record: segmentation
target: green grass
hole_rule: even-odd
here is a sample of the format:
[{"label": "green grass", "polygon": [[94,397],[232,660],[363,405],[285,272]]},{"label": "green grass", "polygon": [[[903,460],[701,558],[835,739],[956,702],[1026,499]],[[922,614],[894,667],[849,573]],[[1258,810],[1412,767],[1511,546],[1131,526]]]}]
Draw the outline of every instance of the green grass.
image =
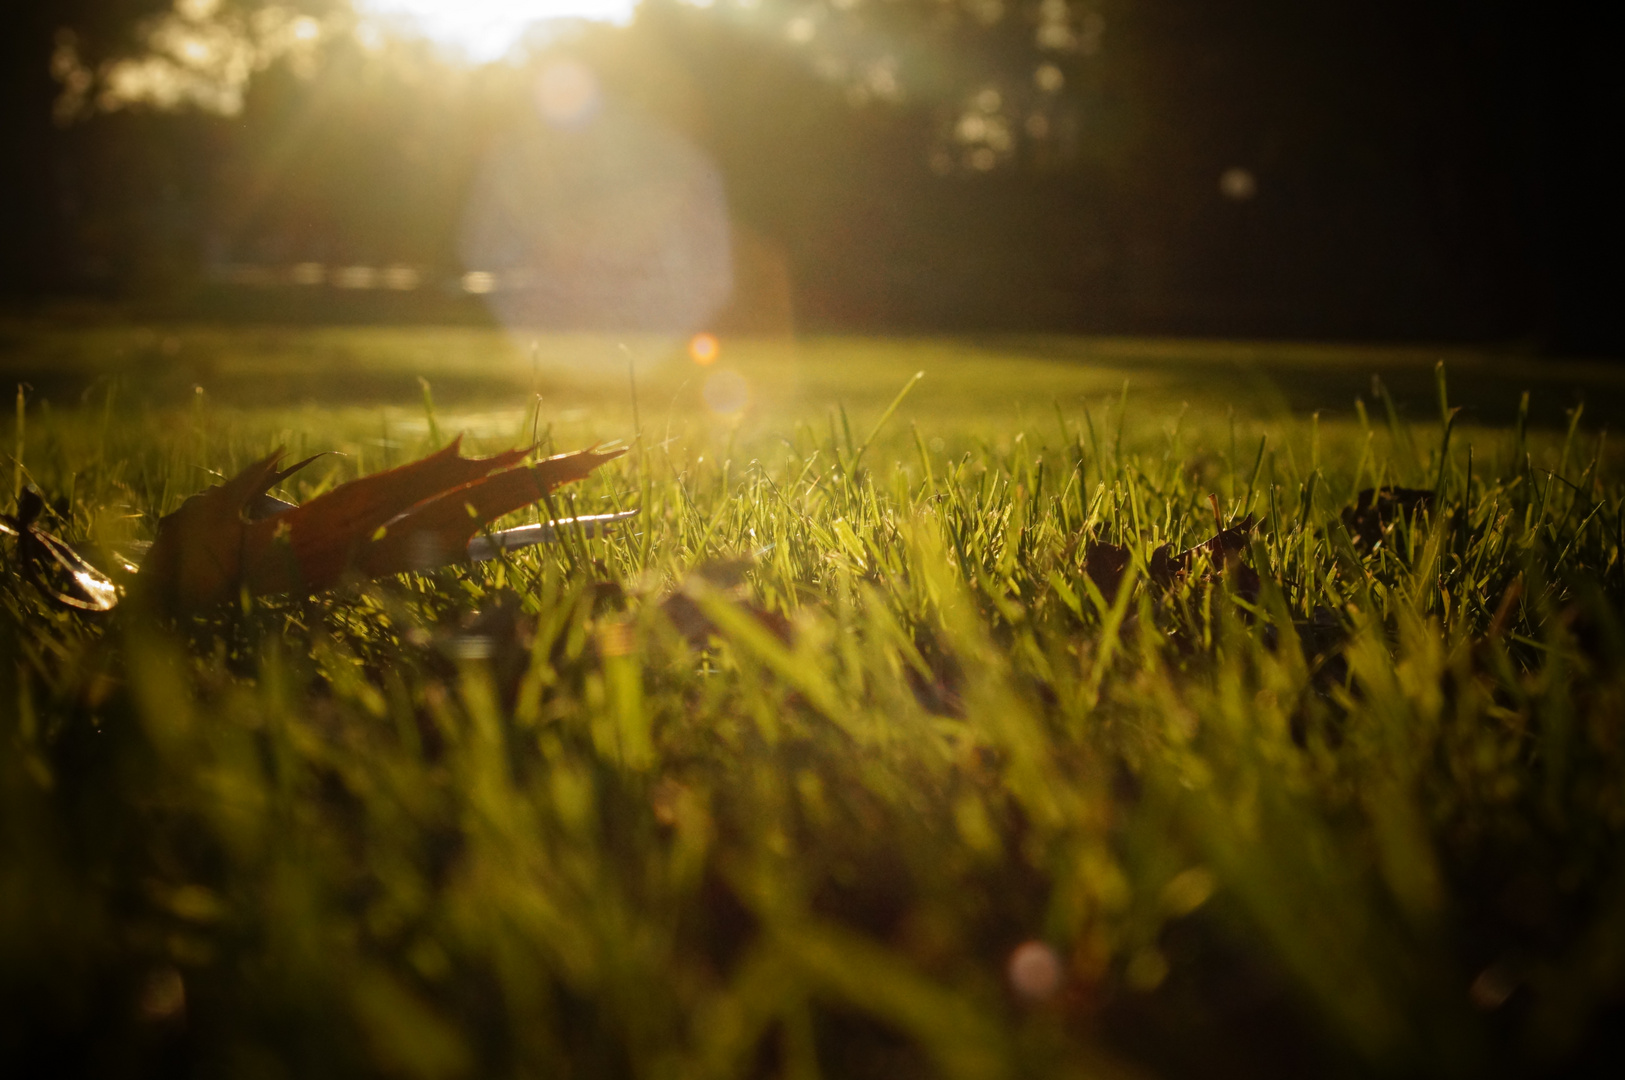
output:
[{"label": "green grass", "polygon": [[[674,342],[636,341],[636,430],[624,353],[598,338],[513,342],[482,331],[311,331],[17,325],[0,342],[3,370],[35,389],[0,441],[21,463],[3,476],[46,493],[59,535],[113,546],[143,537],[187,495],[273,448],[340,451],[289,483],[293,498],[420,454],[462,429],[482,451],[530,441],[561,450],[619,437],[633,448],[565,500],[581,511],[639,506],[637,528],[481,564],[304,597],[265,598],[171,624],[50,610],[7,560],[0,599],[0,1052],[21,1074],[786,1077],[1484,1074],[1577,1071],[1615,1060],[1625,969],[1625,655],[1619,458],[1590,421],[1618,399],[1616,373],[1454,352],[1443,388],[1430,351],[1098,341],[725,342],[722,361],[751,396],[742,416],[716,416]],[[1152,551],[1213,535],[1212,494],[1226,523],[1261,518],[1244,559],[1263,579],[1256,595],[1202,570],[1169,588],[1146,579]],[[1437,487],[1436,504],[1358,547],[1340,516],[1363,487]],[[1110,603],[1083,566],[1101,542],[1130,548],[1129,584]],[[1009,968],[1020,955],[1060,976],[1052,994],[1023,994]],[[888,419],[885,410],[917,369],[927,373]]]}]

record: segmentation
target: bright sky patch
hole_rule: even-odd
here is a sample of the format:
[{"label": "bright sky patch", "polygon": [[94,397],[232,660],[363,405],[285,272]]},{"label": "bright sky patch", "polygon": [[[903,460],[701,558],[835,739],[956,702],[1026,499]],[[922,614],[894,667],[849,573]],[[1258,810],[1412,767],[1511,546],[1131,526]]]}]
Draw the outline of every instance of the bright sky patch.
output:
[{"label": "bright sky patch", "polygon": [[630,20],[637,0],[362,0],[357,6],[369,13],[391,19],[403,19],[430,38],[458,49],[475,61],[496,60],[507,53],[532,23],[553,19],[576,18],[623,24]]}]

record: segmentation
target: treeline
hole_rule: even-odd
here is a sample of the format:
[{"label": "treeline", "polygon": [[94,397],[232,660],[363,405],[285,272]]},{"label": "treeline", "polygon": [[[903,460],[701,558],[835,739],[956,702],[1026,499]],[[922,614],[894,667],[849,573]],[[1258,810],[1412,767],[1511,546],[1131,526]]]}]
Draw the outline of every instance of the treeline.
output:
[{"label": "treeline", "polygon": [[[733,239],[736,303],[717,317],[760,329],[1011,329],[1522,340],[1575,351],[1619,351],[1622,336],[1609,309],[1616,276],[1601,259],[1619,231],[1605,162],[1620,119],[1619,77],[1601,62],[1601,37],[1559,13],[1463,2],[1223,0],[1177,5],[1131,0],[1016,1],[875,0],[842,5],[645,2],[631,28],[581,27],[533,42],[524,60],[462,67],[423,44],[332,34],[312,65],[275,64],[254,79],[236,116],[137,108],[57,124],[50,57],[71,25],[89,57],[131,47],[130,28],[161,4],[23,1],[7,38],[5,123],[21,166],[7,182],[3,289],[13,297],[90,294],[200,312],[319,317],[455,317],[474,302],[456,284],[468,269],[471,204],[494,155],[520,131],[541,159],[579,152],[583,127],[616,117],[680,140],[715,170]],[[412,290],[249,290],[222,267],[411,267],[422,283]],[[539,116],[538,78],[566,58],[593,75],[587,118]]]}]

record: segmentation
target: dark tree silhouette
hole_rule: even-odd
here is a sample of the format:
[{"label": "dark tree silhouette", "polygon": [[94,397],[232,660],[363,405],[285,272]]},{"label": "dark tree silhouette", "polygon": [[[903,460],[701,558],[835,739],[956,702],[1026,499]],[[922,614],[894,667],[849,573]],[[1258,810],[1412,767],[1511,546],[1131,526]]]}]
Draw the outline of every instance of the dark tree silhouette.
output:
[{"label": "dark tree silhouette", "polygon": [[[799,325],[859,328],[1004,328],[1525,340],[1569,351],[1618,352],[1625,341],[1611,307],[1620,219],[1607,165],[1621,125],[1621,77],[1578,6],[1533,12],[1506,2],[1221,0],[1173,7],[1134,0],[760,0],[753,7],[646,0],[634,25],[533,41],[530,61],[465,71],[408,42],[376,53],[336,36],[309,72],[275,64],[252,82],[238,116],[133,109],[58,127],[51,118],[62,88],[49,72],[60,28],[72,27],[88,65],[138,46],[137,27],[167,5],[129,0],[23,1],[5,38],[5,139],[25,166],[8,181],[0,288],[12,296],[81,291],[219,305],[223,295],[195,291],[209,265],[396,262],[457,273],[463,204],[490,140],[521,120],[538,67],[567,52],[592,65],[607,97],[680,133],[716,162],[737,228],[779,252],[788,267]],[[400,310],[360,293],[308,314],[398,317]]]}]

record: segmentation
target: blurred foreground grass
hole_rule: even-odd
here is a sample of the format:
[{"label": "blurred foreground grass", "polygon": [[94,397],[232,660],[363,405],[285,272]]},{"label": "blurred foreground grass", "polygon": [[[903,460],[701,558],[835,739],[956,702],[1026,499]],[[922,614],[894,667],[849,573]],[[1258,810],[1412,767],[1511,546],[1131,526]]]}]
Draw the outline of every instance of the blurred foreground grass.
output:
[{"label": "blurred foreground grass", "polygon": [[[18,459],[3,479],[45,492],[61,536],[113,545],[150,537],[157,514],[272,448],[342,451],[290,482],[292,497],[422,454],[464,429],[474,450],[626,439],[634,449],[565,500],[580,511],[639,506],[635,529],[465,568],[238,606],[179,624],[51,611],[18,575],[9,543],[0,601],[0,1057],[16,1075],[894,1077],[1579,1073],[1617,1063],[1625,966],[1625,659],[1619,459],[1588,419],[1619,405],[1615,373],[1454,354],[1446,391],[1428,353],[1129,342],[727,342],[712,368],[690,365],[675,342],[549,339],[535,348],[483,333],[14,327],[0,343],[1,369],[34,389],[0,440]],[[1262,519],[1243,558],[1262,586],[1202,567],[1168,587],[1147,579],[1155,550],[1212,537],[1216,517]],[[1342,518],[1362,488],[1432,488],[1437,497],[1374,541]],[[1128,546],[1131,566],[1114,596],[1085,570],[1108,543]],[[927,374],[883,426],[885,407],[917,369]],[[1533,423],[1519,420],[1520,390],[1533,385]]]}]

